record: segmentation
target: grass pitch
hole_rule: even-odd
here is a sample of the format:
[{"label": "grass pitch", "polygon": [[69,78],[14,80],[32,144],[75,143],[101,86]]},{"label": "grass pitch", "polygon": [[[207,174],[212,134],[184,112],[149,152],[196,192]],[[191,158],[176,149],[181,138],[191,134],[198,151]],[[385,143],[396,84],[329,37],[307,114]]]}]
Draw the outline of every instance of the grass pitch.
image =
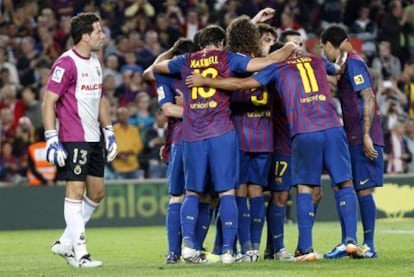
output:
[{"label": "grass pitch", "polygon": [[[50,250],[50,244],[60,236],[62,230],[0,231],[0,276],[115,276],[119,277],[128,276],[167,276],[171,277],[180,276],[220,276],[233,277],[252,276],[256,277],[269,276],[356,276],[360,277],[365,276],[373,277],[380,276],[414,276],[414,221],[377,221],[376,245],[379,258],[371,260],[352,260],[348,258],[344,258],[337,260],[319,260],[314,262],[296,263],[261,260],[259,263],[193,265],[189,264],[165,265],[164,261],[167,248],[165,231],[163,227],[87,228],[88,242],[88,249],[96,259],[102,260],[104,264],[102,268],[86,269],[78,269],[68,266],[62,258],[54,255]],[[328,251],[339,242],[340,234],[339,223],[334,222],[328,223],[316,222],[314,229],[314,249],[323,254]],[[286,226],[285,244],[289,251],[293,252],[297,242],[297,227],[294,223]],[[215,230],[212,225],[205,244],[211,250]],[[261,255],[264,249],[264,240],[262,240]],[[359,239],[363,233],[359,229]]]}]

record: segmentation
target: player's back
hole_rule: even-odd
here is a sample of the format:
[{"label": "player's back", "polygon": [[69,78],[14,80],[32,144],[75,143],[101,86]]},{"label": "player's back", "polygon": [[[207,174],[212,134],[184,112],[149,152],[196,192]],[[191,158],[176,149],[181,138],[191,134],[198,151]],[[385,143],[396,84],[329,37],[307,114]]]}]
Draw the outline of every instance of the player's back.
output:
[{"label": "player's back", "polygon": [[301,133],[313,132],[342,126],[337,115],[334,101],[330,93],[329,83],[326,75],[335,71],[332,65],[327,68],[327,64],[321,57],[312,55],[293,58],[278,64],[276,69],[274,69],[275,79],[275,85],[280,94],[281,99],[285,107],[286,114],[289,122],[292,136]]}]

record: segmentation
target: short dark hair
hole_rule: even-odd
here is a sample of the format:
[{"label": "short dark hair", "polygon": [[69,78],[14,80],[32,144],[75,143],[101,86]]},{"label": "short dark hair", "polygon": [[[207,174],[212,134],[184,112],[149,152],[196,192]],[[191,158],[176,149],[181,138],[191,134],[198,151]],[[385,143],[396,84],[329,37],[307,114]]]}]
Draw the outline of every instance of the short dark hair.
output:
[{"label": "short dark hair", "polygon": [[327,44],[325,43],[330,42],[335,48],[339,48],[340,44],[346,39],[348,38],[348,35],[344,28],[339,25],[332,25],[322,31],[321,36],[320,36],[322,44]]},{"label": "short dark hair", "polygon": [[278,41],[270,47],[269,52],[270,53],[271,53],[283,47],[285,45],[282,42]]},{"label": "short dark hair", "polygon": [[180,38],[174,43],[172,53],[174,55],[180,55],[182,54],[195,52],[199,50],[198,46],[191,40],[189,39]]},{"label": "short dark hair", "polygon": [[275,28],[269,24],[265,23],[258,23],[256,25],[258,29],[260,36],[263,36],[263,34],[269,33],[275,37],[276,40],[279,37]]},{"label": "short dark hair", "polygon": [[198,38],[200,48],[204,48],[210,45],[213,45],[217,47],[219,46],[221,41],[225,41],[225,32],[223,28],[217,25],[209,25],[200,31]]},{"label": "short dark hair", "polygon": [[70,26],[70,33],[73,40],[73,43],[76,44],[80,41],[83,34],[91,34],[93,31],[93,24],[100,21],[100,19],[96,14],[91,12],[86,12],[88,13],[80,13],[75,16],[71,19]]},{"label": "short dark hair", "polygon": [[301,33],[295,30],[287,30],[285,31],[280,34],[279,41],[282,43],[286,43],[287,41],[287,37],[290,36],[301,36]]}]

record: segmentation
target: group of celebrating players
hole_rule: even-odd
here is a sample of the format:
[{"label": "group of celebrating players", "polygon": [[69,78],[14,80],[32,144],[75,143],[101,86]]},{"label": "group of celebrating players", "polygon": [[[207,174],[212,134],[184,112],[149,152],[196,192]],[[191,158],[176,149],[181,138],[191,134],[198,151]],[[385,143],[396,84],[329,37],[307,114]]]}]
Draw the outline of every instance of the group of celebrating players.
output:
[{"label": "group of celebrating players", "polygon": [[[170,198],[166,222],[169,251],[166,263],[176,263],[181,257],[189,263],[207,263],[212,261],[202,251],[202,244],[210,222],[210,209],[215,209],[217,230],[213,253],[219,255],[222,263],[232,263],[236,261],[258,261],[260,242],[266,214],[270,236],[265,256],[284,261],[312,261],[322,258],[313,248],[312,233],[314,219],[321,196],[320,180],[323,170],[327,170],[331,178],[342,230],[342,242],[322,257],[327,258],[338,258],[348,256],[355,258],[377,258],[374,242],[374,232],[376,212],[375,203],[371,193],[372,187],[383,185],[383,138],[374,95],[367,66],[348,44],[346,31],[338,26],[330,26],[321,35],[321,45],[326,58],[303,53],[303,42],[299,32],[291,30],[283,32],[276,42],[277,35],[273,28],[263,22],[273,16],[274,10],[265,8],[252,19],[242,16],[234,20],[225,31],[220,26],[209,26],[199,31],[193,41],[181,39],[168,51],[159,56],[152,66],[145,71],[144,78],[156,80],[159,106],[169,118],[171,140],[168,179]],[[289,254],[283,243],[286,202],[292,185],[296,187],[297,222],[299,231],[298,245],[294,254]],[[343,126],[336,112],[336,105],[331,95],[327,75],[339,75],[338,85],[344,120]],[[364,232],[363,245],[357,244],[358,205],[360,209]],[[270,189],[271,197],[266,213],[264,193]],[[236,239],[241,249],[236,251]]]}]

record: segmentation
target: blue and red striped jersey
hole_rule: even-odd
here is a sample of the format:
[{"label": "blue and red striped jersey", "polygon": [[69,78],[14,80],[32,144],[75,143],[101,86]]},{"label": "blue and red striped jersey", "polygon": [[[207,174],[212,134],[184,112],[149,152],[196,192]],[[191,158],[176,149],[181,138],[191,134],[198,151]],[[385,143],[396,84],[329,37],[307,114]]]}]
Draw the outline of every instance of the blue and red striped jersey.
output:
[{"label": "blue and red striped jersey", "polygon": [[[206,87],[192,87],[194,88],[184,90],[183,140],[192,142],[214,137],[221,135],[234,130],[230,117],[230,93],[222,90]],[[181,55],[169,61],[168,66],[171,74],[175,74],[180,73],[183,79],[194,72],[197,72],[206,77],[217,78],[231,77],[233,73],[245,73],[247,65],[251,58],[248,56],[237,53],[213,50],[205,52],[201,51],[194,53]]]},{"label": "blue and red striped jersey", "polygon": [[[156,79],[156,89],[158,98],[158,102],[160,109],[165,103],[170,103],[175,104],[176,88],[178,88],[181,90],[185,87],[185,83],[182,80],[180,75],[175,76],[160,74],[153,72]],[[171,144],[182,144],[182,119],[178,118],[168,117],[168,128],[170,128],[171,136]]]},{"label": "blue and red striped jersey", "polygon": [[276,87],[272,83],[268,85],[269,91],[272,94],[274,94],[273,117],[274,139],[274,154],[281,155],[287,157],[291,156],[291,139],[289,125],[284,105],[280,96],[277,91],[274,91]]},{"label": "blue and red striped jersey", "polygon": [[269,93],[265,87],[262,87],[257,89],[234,92],[231,96],[231,102],[230,106],[231,110],[231,118],[239,139],[240,149],[247,152],[273,152],[273,130],[272,113],[273,95]]},{"label": "blue and red striped jersey", "polygon": [[318,131],[336,127],[342,127],[337,115],[334,101],[330,93],[329,84],[326,75],[335,73],[335,65],[318,56],[310,55],[298,57],[291,58],[283,62],[270,65],[252,77],[262,85],[266,85],[272,81],[275,81],[275,87],[278,92],[285,107],[286,115],[288,119],[290,131],[292,137],[298,134]]},{"label": "blue and red striped jersey", "polygon": [[[362,89],[371,88],[373,93],[375,94],[370,73],[366,64],[360,56],[357,53],[353,52],[348,55],[346,63],[346,69],[343,75],[342,74],[338,81],[338,95],[341,103],[343,115],[344,127],[350,144],[354,145],[363,144],[363,100],[359,93]],[[373,121],[371,127],[370,134],[374,145],[384,146],[384,142],[383,133],[380,121],[378,106],[375,100],[375,109]]]}]

